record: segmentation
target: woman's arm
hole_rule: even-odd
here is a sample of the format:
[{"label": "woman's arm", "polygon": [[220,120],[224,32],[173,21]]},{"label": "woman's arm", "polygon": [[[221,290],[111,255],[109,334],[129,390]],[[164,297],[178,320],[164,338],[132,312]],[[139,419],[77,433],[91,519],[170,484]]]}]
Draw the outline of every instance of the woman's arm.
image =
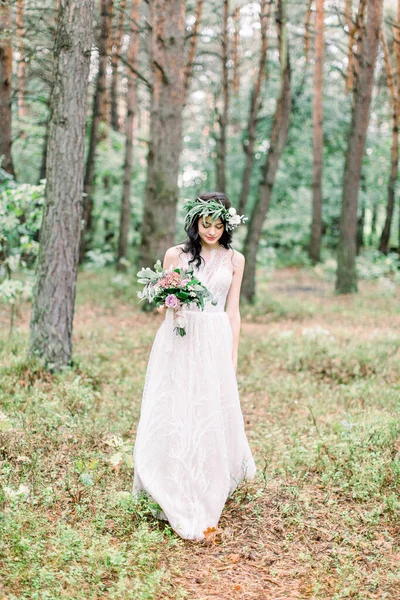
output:
[{"label": "woman's arm", "polygon": [[233,279],[227,297],[226,309],[231,325],[233,336],[233,340],[232,359],[236,373],[237,369],[238,351],[240,331],[241,321],[239,306],[240,298],[240,292],[244,269],[245,259],[241,253],[235,251],[234,258]]},{"label": "woman's arm", "polygon": [[[163,266],[164,270],[171,268],[176,268],[179,264],[179,256],[182,249],[175,247],[170,247],[166,252],[164,257]],[[163,306],[156,309],[161,314],[165,314],[167,307]]]}]

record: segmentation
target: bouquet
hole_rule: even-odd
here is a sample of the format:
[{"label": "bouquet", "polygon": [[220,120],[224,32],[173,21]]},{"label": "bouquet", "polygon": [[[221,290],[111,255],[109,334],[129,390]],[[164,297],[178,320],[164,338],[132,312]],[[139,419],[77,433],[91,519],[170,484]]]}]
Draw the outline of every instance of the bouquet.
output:
[{"label": "bouquet", "polygon": [[154,302],[157,307],[163,306],[176,310],[177,325],[174,329],[177,335],[185,336],[186,332],[183,321],[182,316],[179,311],[183,306],[193,303],[204,311],[205,301],[210,301],[215,306],[215,302],[211,300],[212,296],[208,289],[195,277],[191,266],[179,268],[164,270],[162,268],[160,259],[154,266],[154,270],[147,268],[140,270],[137,274],[138,282],[145,285],[143,290],[138,292],[140,302],[146,299],[150,302]]}]

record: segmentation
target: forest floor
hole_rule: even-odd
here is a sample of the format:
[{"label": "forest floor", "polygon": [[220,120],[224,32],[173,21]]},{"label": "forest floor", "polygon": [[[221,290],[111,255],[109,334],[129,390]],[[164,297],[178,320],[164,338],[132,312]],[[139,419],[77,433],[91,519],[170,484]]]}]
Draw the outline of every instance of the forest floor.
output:
[{"label": "forest floor", "polygon": [[132,453],[148,356],[162,316],[139,312],[133,288],[110,270],[80,272],[74,328],[74,366],[57,375],[50,374],[26,356],[29,321],[29,305],[19,311],[13,336],[7,340],[7,311],[0,313],[0,455],[1,459],[0,518],[0,599],[5,600],[89,600],[236,599],[251,600],[316,599],[399,600],[400,587],[400,290],[385,290],[378,282],[361,282],[359,295],[335,296],[332,284],[314,269],[285,268],[275,271],[269,281],[260,276],[256,305],[243,307],[238,382],[247,435],[259,470],[254,480],[241,484],[225,505],[218,528],[199,543],[180,539],[167,523],[153,519],[150,505],[132,501]]}]

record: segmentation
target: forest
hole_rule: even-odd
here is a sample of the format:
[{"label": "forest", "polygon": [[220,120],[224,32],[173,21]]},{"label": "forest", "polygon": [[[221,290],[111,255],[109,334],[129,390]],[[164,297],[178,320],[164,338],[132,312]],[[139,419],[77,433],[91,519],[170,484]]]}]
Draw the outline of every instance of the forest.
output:
[{"label": "forest", "polygon": [[[400,209],[399,190],[400,48],[400,0],[0,0],[0,597],[10,600],[75,599],[323,599],[394,600],[400,596],[399,549],[400,429]],[[257,479],[243,484],[225,506],[221,527],[198,547],[179,540],[168,525],[155,522],[149,503],[136,504],[131,496],[132,454],[148,357],[161,318],[150,304],[138,305],[136,272],[163,259],[166,249],[185,240],[183,204],[211,191],[223,191],[247,222],[234,233],[233,247],[244,255],[238,381],[245,423],[259,468]]]}]

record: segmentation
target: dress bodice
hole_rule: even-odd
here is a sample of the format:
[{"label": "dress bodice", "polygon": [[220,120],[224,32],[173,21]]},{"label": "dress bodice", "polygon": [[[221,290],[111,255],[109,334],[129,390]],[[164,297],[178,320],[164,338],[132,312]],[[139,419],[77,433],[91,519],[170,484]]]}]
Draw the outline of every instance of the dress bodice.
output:
[{"label": "dress bodice", "polygon": [[[207,288],[211,293],[216,304],[215,306],[209,301],[205,303],[204,312],[223,312],[225,308],[226,299],[231,285],[233,273],[233,265],[232,261],[233,253],[232,249],[218,248],[212,250],[210,257],[206,263],[201,263],[200,268],[192,263],[194,270],[194,274]],[[181,251],[180,260],[182,266],[187,267],[191,256]],[[195,304],[185,306],[185,310],[196,311],[202,311]]]}]

